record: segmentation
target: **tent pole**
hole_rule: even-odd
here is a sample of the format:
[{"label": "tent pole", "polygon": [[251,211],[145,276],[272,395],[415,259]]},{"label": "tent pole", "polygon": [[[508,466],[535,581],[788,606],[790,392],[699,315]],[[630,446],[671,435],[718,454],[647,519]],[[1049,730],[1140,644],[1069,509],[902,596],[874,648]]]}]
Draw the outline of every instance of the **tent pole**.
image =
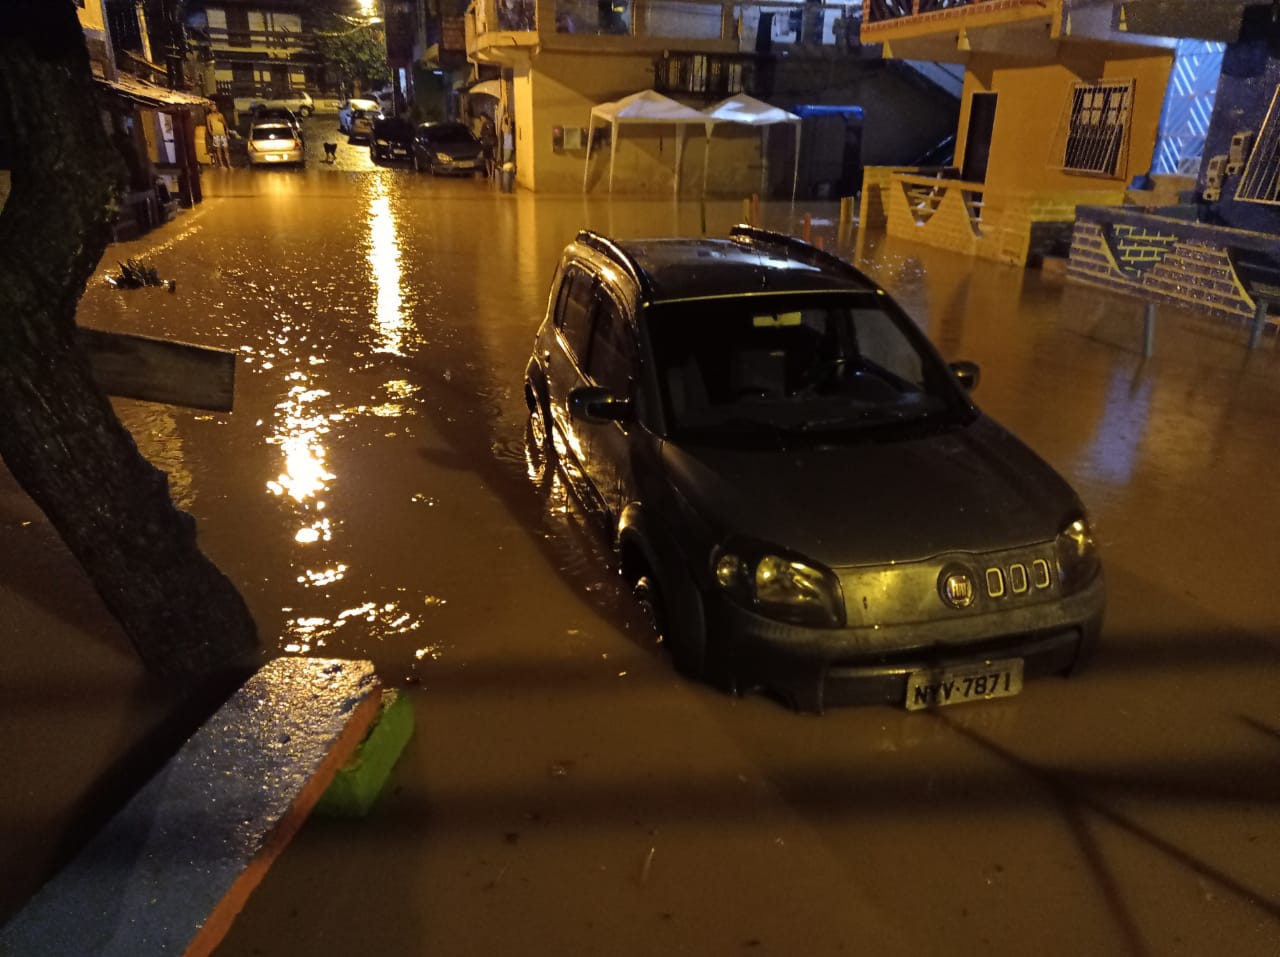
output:
[{"label": "tent pole", "polygon": [[801,129],[801,123],[797,121],[793,125],[795,132],[795,143],[794,147],[795,153],[793,179],[793,186],[791,200],[793,207],[796,199],[800,161]]},{"label": "tent pole", "polygon": [[620,125],[616,119],[612,121],[611,128],[609,186],[609,192],[612,196],[613,191],[615,162],[620,138]]},{"label": "tent pole", "polygon": [[673,189],[675,197],[679,198],[679,190],[683,148],[684,144],[684,124],[677,123],[675,127],[676,146],[675,157],[675,165]]},{"label": "tent pole", "polygon": [[761,127],[761,151],[762,155],[760,193],[762,197],[768,195],[768,155],[769,133],[770,128],[767,124]]},{"label": "tent pole", "polygon": [[714,124],[708,122],[705,126],[703,177],[701,195],[704,200],[707,195],[707,190],[709,170],[709,152],[713,129]]},{"label": "tent pole", "polygon": [[584,161],[583,188],[583,192],[587,193],[591,155],[591,147],[594,119],[594,114],[590,114],[589,119],[586,153]]}]

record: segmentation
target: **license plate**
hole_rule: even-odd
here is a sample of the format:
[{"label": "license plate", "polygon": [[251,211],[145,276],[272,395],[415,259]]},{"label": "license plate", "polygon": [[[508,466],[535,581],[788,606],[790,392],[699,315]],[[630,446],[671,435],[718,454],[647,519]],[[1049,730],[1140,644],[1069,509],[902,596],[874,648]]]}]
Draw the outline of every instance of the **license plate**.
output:
[{"label": "license plate", "polygon": [[1018,658],[992,661],[979,664],[917,671],[911,673],[908,680],[905,705],[908,711],[933,708],[970,701],[1006,697],[1018,694],[1022,690],[1023,676],[1023,659]]}]

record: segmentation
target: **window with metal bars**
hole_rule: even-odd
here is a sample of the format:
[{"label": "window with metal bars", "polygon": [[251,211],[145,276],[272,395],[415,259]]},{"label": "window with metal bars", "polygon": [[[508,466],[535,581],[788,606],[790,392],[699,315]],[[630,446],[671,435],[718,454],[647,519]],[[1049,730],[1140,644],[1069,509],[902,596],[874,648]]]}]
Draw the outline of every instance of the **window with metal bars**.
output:
[{"label": "window with metal bars", "polygon": [[1132,110],[1134,80],[1110,80],[1098,83],[1074,83],[1072,87],[1066,119],[1067,130],[1062,156],[1062,167],[1065,171],[1109,176],[1119,175],[1127,141]]},{"label": "window with metal bars", "polygon": [[1280,205],[1280,118],[1277,114],[1277,104],[1280,99],[1280,86],[1277,85],[1264,123],[1251,152],[1235,194],[1237,200],[1267,204]]}]

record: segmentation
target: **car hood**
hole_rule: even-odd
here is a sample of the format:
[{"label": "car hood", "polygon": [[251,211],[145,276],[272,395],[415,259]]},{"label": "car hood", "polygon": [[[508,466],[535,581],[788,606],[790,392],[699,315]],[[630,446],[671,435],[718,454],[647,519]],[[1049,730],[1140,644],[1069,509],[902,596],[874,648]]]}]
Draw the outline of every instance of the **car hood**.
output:
[{"label": "car hood", "polygon": [[1080,504],[1072,489],[1047,463],[993,421],[981,416],[971,424],[949,432],[899,441],[860,441],[785,449],[746,449],[664,442],[662,465],[674,490],[722,535],[742,535],[777,545],[833,567],[920,560],[946,552],[996,550],[1053,538]]},{"label": "car hood", "polygon": [[456,159],[465,159],[474,158],[480,155],[483,148],[478,144],[454,143],[437,144],[428,144],[427,149],[434,153],[442,153]]}]

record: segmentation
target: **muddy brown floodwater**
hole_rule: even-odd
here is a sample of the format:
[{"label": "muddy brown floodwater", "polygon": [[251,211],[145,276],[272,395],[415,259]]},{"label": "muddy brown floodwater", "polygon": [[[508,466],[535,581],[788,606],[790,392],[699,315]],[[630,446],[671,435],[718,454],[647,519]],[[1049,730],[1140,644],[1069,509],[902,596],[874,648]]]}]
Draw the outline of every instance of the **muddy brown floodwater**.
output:
[{"label": "muddy brown floodwater", "polygon": [[[765,225],[798,232],[802,216],[897,295],[949,357],[983,364],[976,401],[1058,467],[1079,489],[1099,526],[1111,598],[1101,652],[1078,678],[1033,682],[1016,698],[922,714],[877,707],[798,716],[761,697],[735,698],[680,680],[648,637],[598,540],[558,481],[526,458],[522,373],[558,252],[581,226],[629,237],[700,232],[704,214],[696,203],[503,194],[484,180],[437,180],[397,166],[360,171],[314,166],[301,173],[233,171],[206,178],[207,202],[154,235],[110,249],[82,304],[84,324],[230,348],[240,354],[235,412],[222,416],[119,400],[116,407],[146,455],[169,472],[175,498],[197,518],[203,547],[246,595],[270,653],[371,658],[387,685],[409,687],[418,728],[375,812],[364,822],[310,821],[270,871],[217,953],[221,955],[799,954],[1280,955],[1280,507],[1271,491],[1279,465],[1280,366],[1273,337],[1249,354],[1245,329],[1162,308],[1153,358],[1144,360],[1137,304],[1047,277],[882,238],[839,235],[830,206],[764,206]],[[37,512],[9,487],[0,498],[0,619],[6,623],[3,812],[11,910],[51,852],[38,842],[145,723],[138,668]],[[102,276],[128,254],[150,258],[179,293],[113,291]],[[707,232],[722,235],[743,210],[739,201],[707,204]]]}]

